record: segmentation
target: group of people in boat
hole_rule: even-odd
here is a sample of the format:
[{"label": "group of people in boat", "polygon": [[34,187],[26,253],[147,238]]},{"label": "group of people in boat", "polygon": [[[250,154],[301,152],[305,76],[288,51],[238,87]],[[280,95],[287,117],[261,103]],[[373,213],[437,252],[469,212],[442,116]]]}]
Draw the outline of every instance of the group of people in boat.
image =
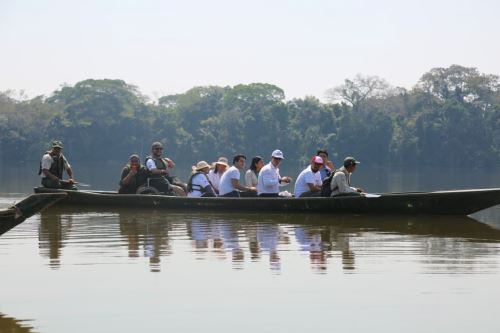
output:
[{"label": "group of people in boat", "polygon": [[[205,161],[200,161],[193,167],[187,183],[183,183],[178,178],[171,176],[171,171],[175,166],[174,160],[163,156],[163,144],[159,142],[154,142],[151,147],[151,154],[141,163],[140,157],[135,154],[130,156],[127,164],[122,171],[119,190],[119,194],[156,194],[195,197],[269,197],[292,196],[288,191],[280,191],[280,187],[291,183],[292,177],[280,175],[279,167],[284,159],[283,151],[275,149],[270,156],[270,160],[266,165],[263,158],[259,156],[253,157],[249,169],[245,174],[245,184],[240,182],[242,172],[245,168],[247,157],[242,154],[238,154],[233,157],[231,167],[227,158],[221,157],[215,162],[210,164]],[[309,197],[359,195],[363,195],[362,189],[351,186],[350,177],[360,162],[352,157],[346,157],[341,168],[335,170],[333,163],[328,160],[328,152],[321,148],[311,159],[309,164],[298,176],[295,182],[294,197]],[[47,151],[42,157],[39,170],[42,186],[50,188],[76,189],[73,171],[67,159],[63,154],[63,145],[61,141],[53,141],[51,150]],[[69,180],[63,180],[64,170],[69,175]]]}]

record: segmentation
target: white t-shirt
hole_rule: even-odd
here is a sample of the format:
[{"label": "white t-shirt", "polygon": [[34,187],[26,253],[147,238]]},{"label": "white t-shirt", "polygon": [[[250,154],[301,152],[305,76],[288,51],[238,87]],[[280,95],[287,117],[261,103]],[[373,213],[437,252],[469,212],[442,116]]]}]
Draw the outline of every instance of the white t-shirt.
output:
[{"label": "white t-shirt", "polygon": [[257,187],[258,194],[265,193],[279,193],[279,181],[281,177],[279,173],[279,168],[277,168],[270,162],[263,167],[260,171],[258,178],[258,182]]},{"label": "white t-shirt", "polygon": [[[47,169],[45,170],[50,170],[53,161],[53,157],[48,153],[46,154],[44,154],[42,158],[41,165],[42,170]],[[71,167],[70,165],[64,156],[63,157],[64,170],[66,170]],[[45,178],[45,176],[43,172],[41,174],[42,179],[43,178]]]},{"label": "white t-shirt", "polygon": [[216,173],[215,174],[214,170],[210,170],[208,176],[209,179],[212,184],[213,187],[217,190],[219,190],[219,186],[221,177],[221,175],[220,171]]},{"label": "white t-shirt", "polygon": [[231,180],[233,179],[240,180],[240,173],[239,169],[234,166],[231,166],[230,168],[225,171],[220,180],[219,187],[219,195],[223,195],[231,192],[235,190],[236,190],[233,186]]},{"label": "white t-shirt", "polygon": [[195,175],[192,180],[193,190],[193,191],[188,193],[188,197],[200,197],[202,196],[202,192],[200,191],[200,187],[205,188],[206,186],[210,186],[210,184],[206,176],[205,175],[200,173],[200,174]]},{"label": "white t-shirt", "polygon": [[319,171],[315,173],[312,171],[311,166],[309,166],[301,172],[298,177],[295,184],[295,197],[299,197],[303,193],[310,191],[308,184],[313,184],[318,186],[322,185],[321,175]]}]

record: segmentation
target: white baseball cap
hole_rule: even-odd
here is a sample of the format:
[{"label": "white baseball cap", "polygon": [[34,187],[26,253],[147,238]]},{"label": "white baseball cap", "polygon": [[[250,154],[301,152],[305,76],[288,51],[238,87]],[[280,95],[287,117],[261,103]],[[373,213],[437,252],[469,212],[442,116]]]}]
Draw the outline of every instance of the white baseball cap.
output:
[{"label": "white baseball cap", "polygon": [[281,150],[274,150],[272,153],[271,157],[279,159],[284,159],[284,158],[283,154]]}]

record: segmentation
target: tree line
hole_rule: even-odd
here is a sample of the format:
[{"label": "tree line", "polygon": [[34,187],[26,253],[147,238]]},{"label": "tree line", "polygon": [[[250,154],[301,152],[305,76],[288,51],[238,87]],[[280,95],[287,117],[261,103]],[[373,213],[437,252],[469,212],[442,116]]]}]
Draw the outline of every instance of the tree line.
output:
[{"label": "tree line", "polygon": [[50,95],[26,99],[15,98],[11,92],[0,92],[0,159],[16,161],[38,160],[53,138],[64,141],[67,154],[73,160],[91,160],[96,161],[125,160],[131,153],[148,154],[151,142],[162,141],[166,147],[166,154],[181,162],[192,163],[200,159],[213,160],[222,155],[230,157],[239,152],[267,157],[271,151],[277,148],[283,150],[287,158],[302,164],[319,148],[326,148],[337,163],[350,154],[368,164],[385,166],[398,165],[486,166],[500,162],[500,81],[498,76],[479,72],[476,68],[454,65],[447,68],[435,68],[424,74],[412,89],[393,87],[380,77],[359,75],[326,92],[328,103],[313,97],[286,100],[284,91],[277,86],[264,83],[242,84],[231,87],[209,86],[195,87],[184,93],[164,96],[155,101],[148,100],[136,87],[121,80],[84,80],[72,86],[64,86]]}]

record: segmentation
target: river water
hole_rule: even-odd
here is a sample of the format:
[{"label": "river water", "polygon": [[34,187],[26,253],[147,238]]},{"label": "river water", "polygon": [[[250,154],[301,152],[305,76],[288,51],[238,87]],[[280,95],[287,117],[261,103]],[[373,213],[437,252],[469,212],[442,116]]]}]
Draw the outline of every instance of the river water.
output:
[{"label": "river water", "polygon": [[[294,214],[173,213],[132,209],[72,208],[55,206],[33,217],[0,237],[0,332],[294,332],[313,331],[374,332],[495,332],[499,327],[497,316],[500,300],[500,208],[494,207],[469,217],[414,217]],[[500,170],[378,169],[361,166],[353,178],[355,184],[373,192],[495,187],[500,187]],[[0,168],[0,207],[5,207],[25,197],[39,181],[30,165],[19,168]],[[78,179],[98,189],[115,189],[121,165],[109,164],[99,169],[85,166],[75,170]],[[289,169],[284,173],[295,177],[300,170]]]}]

